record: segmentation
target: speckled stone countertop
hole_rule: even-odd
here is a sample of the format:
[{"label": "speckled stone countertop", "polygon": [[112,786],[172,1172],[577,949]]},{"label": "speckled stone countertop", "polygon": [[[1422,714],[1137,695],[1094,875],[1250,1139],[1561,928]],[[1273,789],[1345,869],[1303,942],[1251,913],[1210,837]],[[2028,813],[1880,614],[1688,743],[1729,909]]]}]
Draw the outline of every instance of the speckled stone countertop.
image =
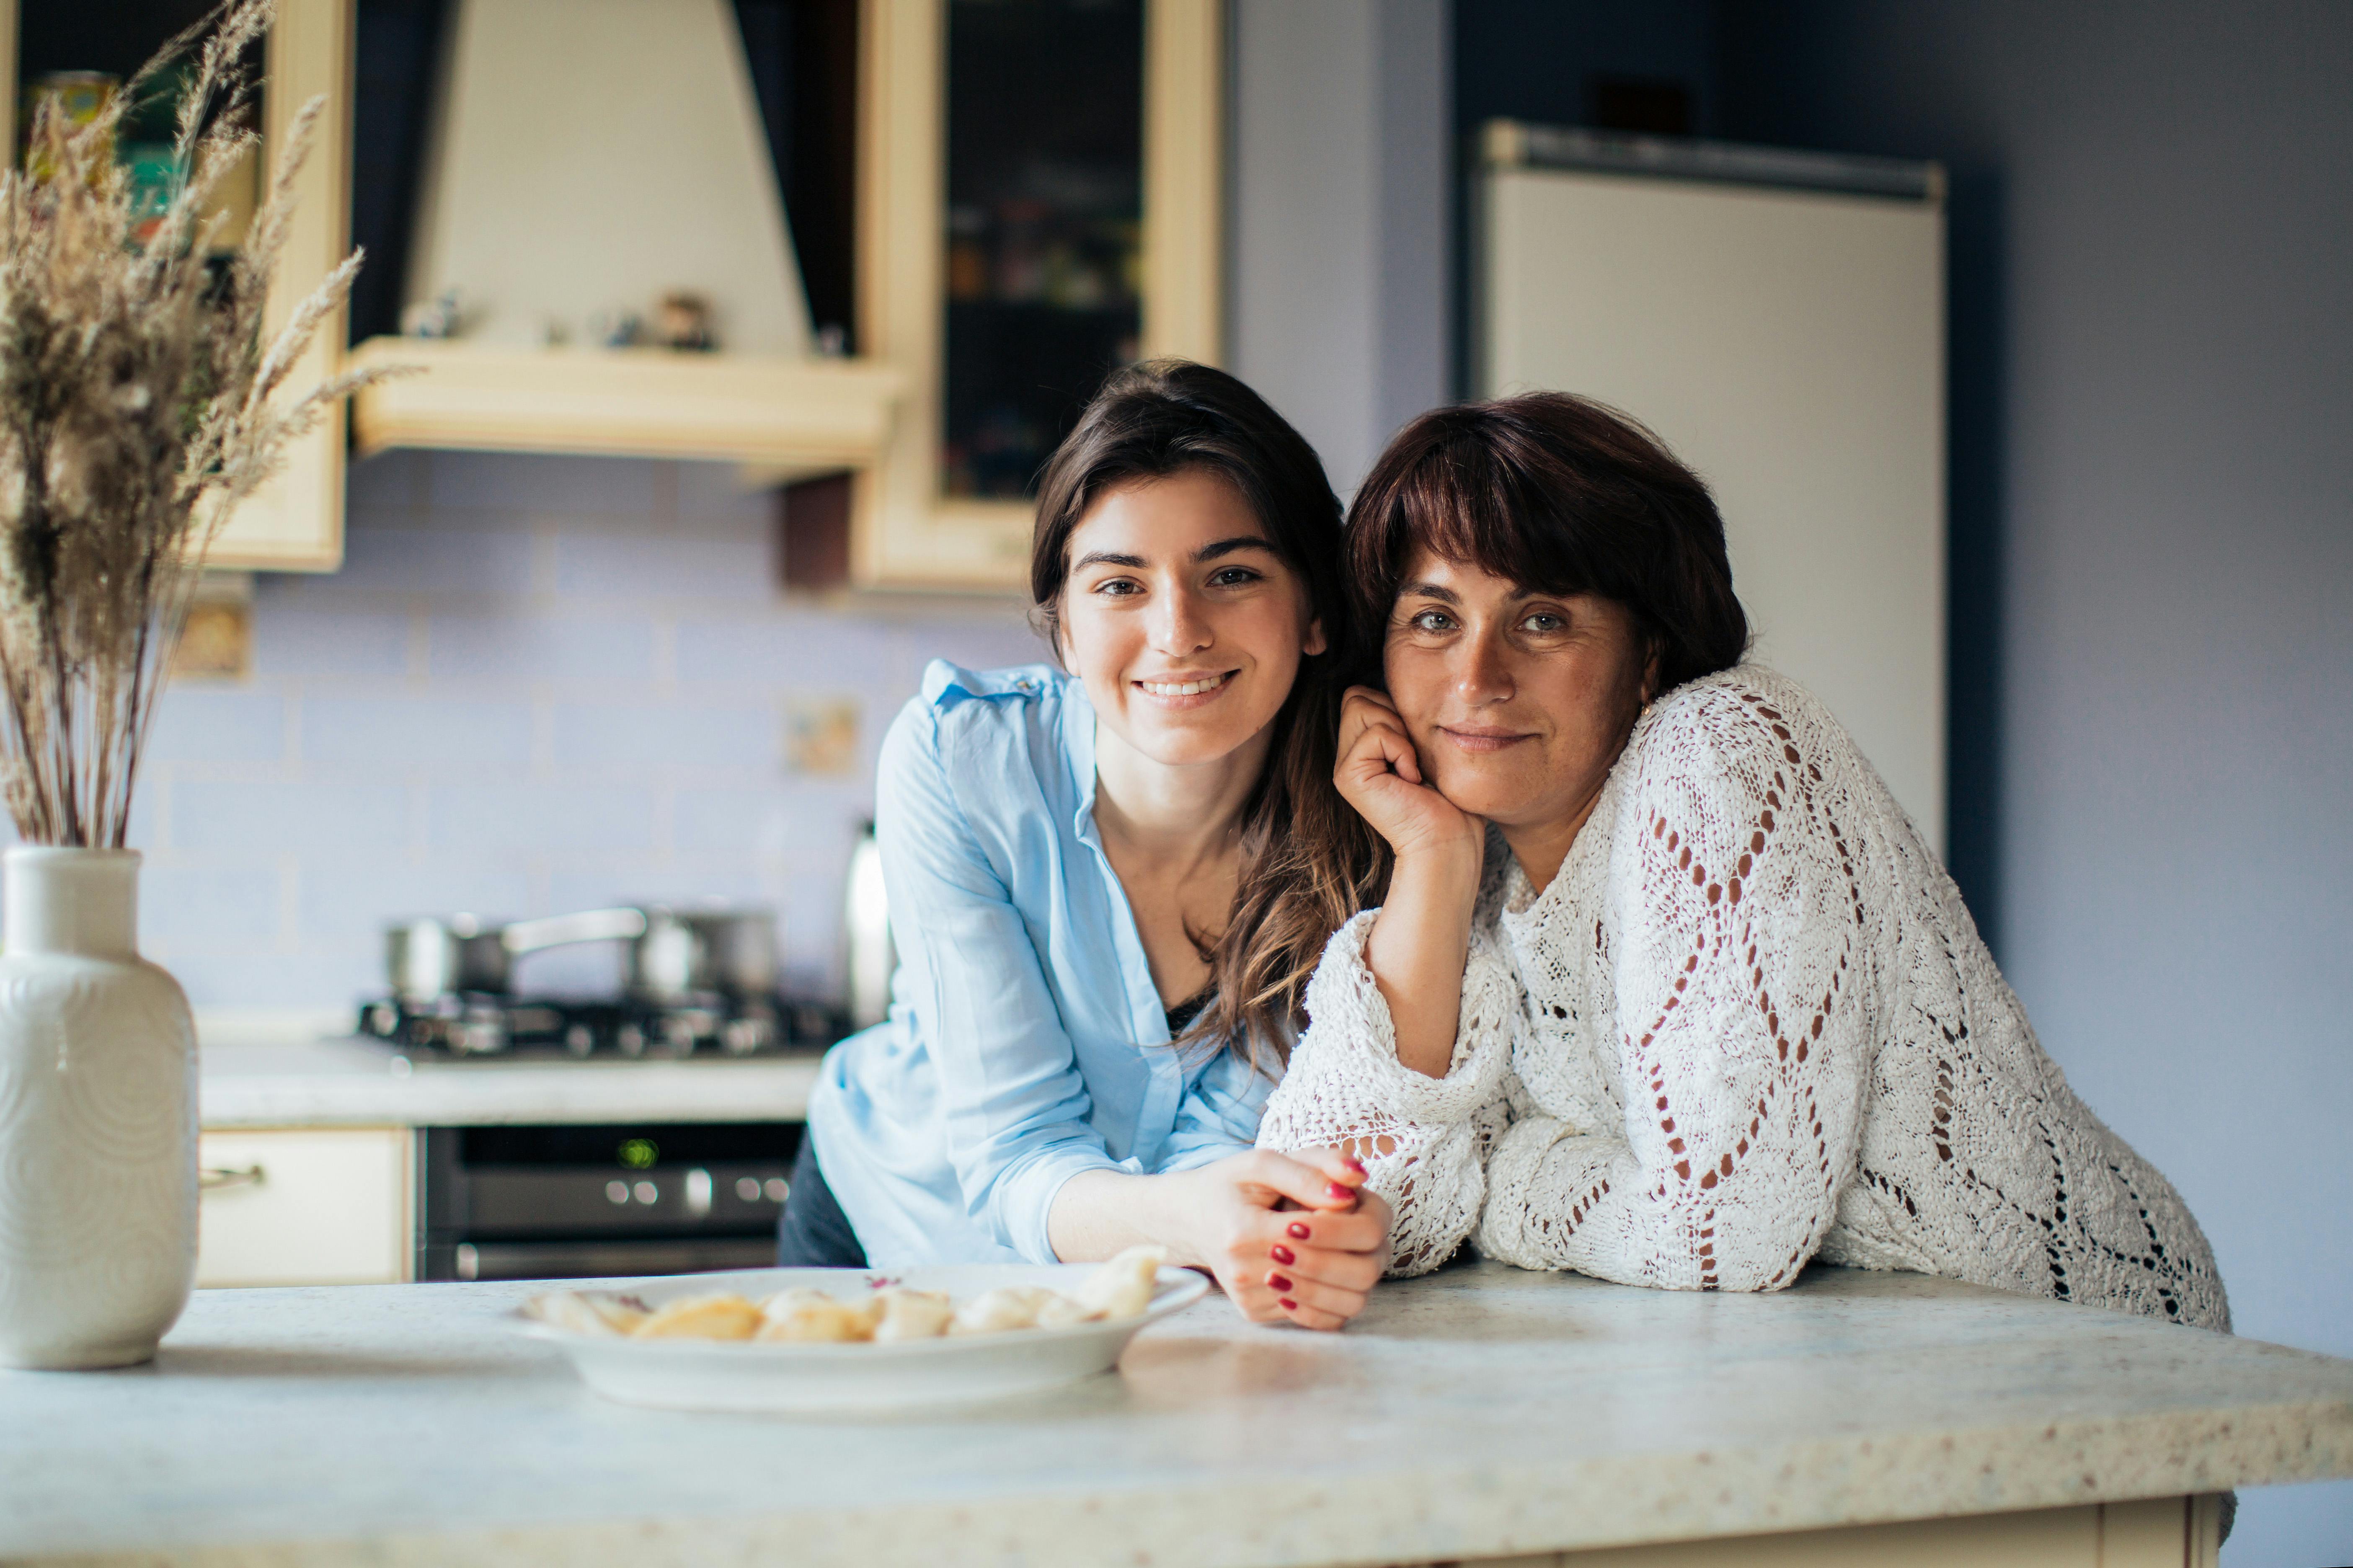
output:
[{"label": "speckled stone countertop", "polygon": [[593,1397],[552,1349],[518,1336],[506,1314],[533,1287],[478,1284],[201,1292],[151,1366],[111,1373],[0,1373],[0,1560],[224,1565],[627,1564],[1293,1564],[1443,1559],[2030,1509],[2353,1474],[2353,1362],[1912,1276],[1818,1269],[1777,1296],[1651,1292],[1481,1263],[1383,1287],[1363,1321],[1336,1337],[1246,1326],[1215,1296],[1140,1335],[1115,1375],[1025,1402],[913,1417],[834,1422],[635,1410]]},{"label": "speckled stone countertop", "polygon": [[297,1126],[435,1126],[553,1123],[797,1121],[804,1115],[821,1055],[817,1051],[738,1059],[438,1061],[425,1058],[413,1063],[381,1043],[352,1037],[298,1042],[206,1039],[200,1048],[200,1117],[207,1130]]}]

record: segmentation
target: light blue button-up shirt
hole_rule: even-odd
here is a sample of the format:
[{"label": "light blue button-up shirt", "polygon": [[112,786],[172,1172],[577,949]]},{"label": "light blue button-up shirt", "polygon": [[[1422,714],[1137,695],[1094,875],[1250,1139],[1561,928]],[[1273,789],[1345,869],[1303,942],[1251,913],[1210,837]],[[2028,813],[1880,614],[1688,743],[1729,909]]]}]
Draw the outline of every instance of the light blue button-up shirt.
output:
[{"label": "light blue button-up shirt", "polygon": [[1047,1216],[1060,1185],[1083,1170],[1173,1173],[1250,1148],[1270,1083],[1235,1054],[1176,1051],[1125,893],[1103,849],[1093,820],[1095,716],[1081,684],[1046,665],[976,673],[937,660],[884,741],[878,769],[877,833],[900,963],[890,1016],[828,1052],[809,1107],[809,1128],[824,1175],[875,1267],[951,1261],[1053,1262]]}]

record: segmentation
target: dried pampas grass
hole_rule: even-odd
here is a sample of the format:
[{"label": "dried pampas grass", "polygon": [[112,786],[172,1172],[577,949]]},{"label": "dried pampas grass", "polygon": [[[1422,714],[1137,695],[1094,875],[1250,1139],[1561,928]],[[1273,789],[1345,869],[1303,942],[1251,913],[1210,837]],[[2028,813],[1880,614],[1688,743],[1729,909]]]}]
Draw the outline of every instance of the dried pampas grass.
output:
[{"label": "dried pampas grass", "polygon": [[[224,260],[207,261],[226,215],[214,210],[220,182],[259,146],[249,124],[256,85],[245,59],[273,20],[273,0],[227,0],[203,22],[168,44],[89,124],[70,125],[46,105],[33,125],[27,167],[0,174],[0,784],[18,834],[33,844],[121,847],[142,754],[206,552],[234,508],[279,469],[286,447],[373,374],[348,374],[294,395],[284,384],[312,335],[343,305],[362,258],[355,251],[292,311],[284,329],[262,341],[263,303],[291,217],[293,177],[307,153],[323,100],[302,106],[241,245]],[[117,122],[170,67],[185,60],[187,75],[175,121],[178,185],[159,222],[139,210],[128,175],[111,158]]]}]

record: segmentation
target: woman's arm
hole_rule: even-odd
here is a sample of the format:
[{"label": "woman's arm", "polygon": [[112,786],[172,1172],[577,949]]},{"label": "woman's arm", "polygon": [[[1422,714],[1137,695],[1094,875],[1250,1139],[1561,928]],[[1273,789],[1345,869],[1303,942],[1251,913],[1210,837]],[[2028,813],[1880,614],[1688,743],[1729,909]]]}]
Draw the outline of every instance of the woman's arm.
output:
[{"label": "woman's arm", "polygon": [[1570,1268],[1621,1282],[1683,1289],[1774,1289],[1788,1283],[1819,1246],[1855,1160],[1868,1061],[1866,909],[1846,831],[1816,799],[1809,766],[1772,712],[1727,698],[1651,734],[1613,853],[1609,884],[1622,1129],[1582,1136],[1546,1118],[1531,1118],[1507,1131],[1489,1164],[1489,1198],[1478,1237],[1483,1251],[1531,1268]]},{"label": "woman's arm", "polygon": [[1377,1256],[1386,1209],[1357,1209],[1358,1172],[1251,1152],[1248,1127],[1227,1125],[1229,1158],[1214,1159],[1218,1123],[1232,1122],[1245,1108],[1219,1076],[1205,1072],[1190,1100],[1195,1142],[1183,1152],[1214,1162],[1183,1173],[1153,1176],[1112,1158],[1090,1119],[1092,1104],[1027,924],[958,803],[941,751],[940,714],[913,704],[885,741],[878,778],[878,836],[903,981],[939,1082],[949,1157],[970,1213],[1008,1246],[1039,1263],[1105,1257],[1138,1241],[1166,1245],[1176,1263],[1210,1268],[1239,1306],[1259,1317],[1285,1316],[1265,1281],[1289,1223],[1271,1217],[1283,1196],[1318,1210],[1352,1212],[1314,1220],[1319,1246]]},{"label": "woman's arm", "polygon": [[1388,1002],[1366,960],[1366,938],[1378,917],[1367,910],[1334,935],[1309,988],[1310,1028],[1294,1051],[1285,1079],[1270,1098],[1259,1131],[1261,1148],[1296,1150],[1331,1145],[1364,1163],[1369,1190],[1386,1200],[1395,1214],[1389,1235],[1390,1272],[1408,1276],[1433,1269],[1457,1249],[1478,1218],[1484,1191],[1483,1161],[1495,1135],[1507,1121],[1509,1020],[1517,1006],[1516,981],[1491,934],[1482,931],[1473,943],[1448,1034],[1454,1055],[1444,1076],[1433,1078],[1401,1064]]}]

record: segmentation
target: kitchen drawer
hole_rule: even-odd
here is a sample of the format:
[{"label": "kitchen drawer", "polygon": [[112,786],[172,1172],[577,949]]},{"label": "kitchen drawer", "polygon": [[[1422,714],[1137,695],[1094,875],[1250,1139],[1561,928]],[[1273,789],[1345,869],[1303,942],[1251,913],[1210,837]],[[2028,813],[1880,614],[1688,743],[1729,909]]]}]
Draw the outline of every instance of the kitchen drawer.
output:
[{"label": "kitchen drawer", "polygon": [[199,1158],[206,1183],[201,1197],[197,1286],[202,1287],[397,1282],[410,1278],[413,1267],[413,1133],[406,1127],[206,1132],[200,1137]]}]

